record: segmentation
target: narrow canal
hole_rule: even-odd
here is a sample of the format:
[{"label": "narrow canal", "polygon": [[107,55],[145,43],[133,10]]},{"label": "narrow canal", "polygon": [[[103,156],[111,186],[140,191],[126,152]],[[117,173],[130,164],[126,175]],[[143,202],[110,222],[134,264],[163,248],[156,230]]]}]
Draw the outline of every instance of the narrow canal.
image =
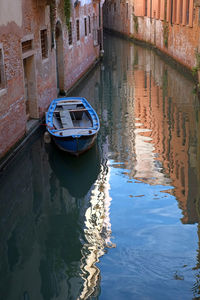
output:
[{"label": "narrow canal", "polygon": [[97,142],[92,149],[78,158],[72,157],[61,152],[51,144],[44,144],[42,128],[33,136],[25,147],[6,168],[0,176],[0,300],[66,300],[70,299],[135,300],[145,299],[158,300],[179,300],[200,299],[200,229],[199,225],[200,207],[200,105],[193,91],[194,83],[172,67],[150,50],[142,48],[124,40],[106,35],[104,40],[105,56],[103,60],[72,94],[86,97],[96,110],[100,118],[101,128]]}]

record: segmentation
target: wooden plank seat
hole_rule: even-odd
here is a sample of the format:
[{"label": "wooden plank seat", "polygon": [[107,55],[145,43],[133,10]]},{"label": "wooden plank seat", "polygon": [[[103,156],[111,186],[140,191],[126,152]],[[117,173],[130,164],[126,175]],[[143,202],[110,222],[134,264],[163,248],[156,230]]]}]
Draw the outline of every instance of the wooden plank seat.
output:
[{"label": "wooden plank seat", "polygon": [[83,112],[88,111],[88,109],[82,108],[80,107],[79,109],[79,107],[75,109],[69,109],[70,112],[74,112],[78,111],[79,112]]},{"label": "wooden plank seat", "polygon": [[73,105],[77,105],[82,104],[82,105],[84,104],[80,101],[65,101],[67,102],[63,101],[61,101],[57,103],[56,106],[60,106]]},{"label": "wooden plank seat", "polygon": [[56,130],[51,131],[53,132],[60,135],[66,136],[77,135],[75,134],[80,135],[88,135],[89,131],[91,135],[92,134],[96,132],[91,128],[62,128],[64,129]]},{"label": "wooden plank seat", "polygon": [[63,127],[66,128],[73,128],[73,124],[69,111],[65,110],[64,111],[60,111],[60,116],[62,124]]}]

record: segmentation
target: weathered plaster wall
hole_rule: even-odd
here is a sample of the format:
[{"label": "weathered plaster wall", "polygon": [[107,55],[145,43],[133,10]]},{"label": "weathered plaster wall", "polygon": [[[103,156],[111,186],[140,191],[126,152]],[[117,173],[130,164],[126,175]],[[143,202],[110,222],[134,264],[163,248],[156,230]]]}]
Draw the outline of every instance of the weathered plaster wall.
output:
[{"label": "weathered plaster wall", "polygon": [[[32,114],[37,118],[41,117],[48,106],[52,98],[56,96],[56,83],[54,56],[54,52],[49,52],[48,58],[44,62],[41,57],[40,32],[41,28],[47,28],[49,33],[49,20],[45,20],[45,8],[36,6],[36,1],[29,0],[15,1],[15,3],[8,1],[7,3],[3,0],[0,5],[0,15],[4,12],[5,16],[1,19],[0,34],[0,47],[3,54],[3,61],[5,76],[5,87],[0,89],[0,100],[1,104],[0,109],[0,158],[18,141],[23,137],[26,132],[27,119],[25,99],[24,80],[24,73],[23,60],[29,57],[33,57],[33,66],[35,75],[34,82],[30,83],[35,86],[35,97],[33,100]],[[32,50],[26,53],[22,53],[22,42],[26,39],[33,39],[32,46]],[[12,10],[15,9],[16,15]]]},{"label": "weathered plaster wall", "polygon": [[6,25],[10,22],[15,22],[20,28],[22,25],[22,0],[14,0],[16,1],[10,0],[1,0],[0,3],[0,26],[2,25]]}]

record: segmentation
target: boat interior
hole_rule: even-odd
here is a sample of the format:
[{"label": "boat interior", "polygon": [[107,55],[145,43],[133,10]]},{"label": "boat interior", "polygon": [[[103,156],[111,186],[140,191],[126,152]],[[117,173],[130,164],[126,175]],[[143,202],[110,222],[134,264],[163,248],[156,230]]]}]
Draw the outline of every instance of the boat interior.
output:
[{"label": "boat interior", "polygon": [[55,110],[53,116],[53,120],[54,126],[57,130],[62,129],[75,129],[82,128],[80,129],[90,128],[94,125],[93,124],[92,120],[88,111],[84,106],[81,101],[70,101],[64,102],[66,101],[61,101],[59,102],[58,102]]}]

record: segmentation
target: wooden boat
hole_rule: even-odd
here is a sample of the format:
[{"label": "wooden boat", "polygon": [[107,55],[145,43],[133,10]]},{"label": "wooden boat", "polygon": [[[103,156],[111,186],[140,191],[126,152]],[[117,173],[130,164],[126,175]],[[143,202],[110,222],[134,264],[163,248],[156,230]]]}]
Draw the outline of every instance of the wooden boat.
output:
[{"label": "wooden boat", "polygon": [[85,98],[79,97],[66,97],[64,98],[57,98],[52,101],[46,114],[46,126],[49,133],[53,139],[55,143],[60,149],[68,152],[75,155],[78,155],[82,153],[91,148],[94,143],[98,133],[100,126],[99,119],[95,111]]}]

